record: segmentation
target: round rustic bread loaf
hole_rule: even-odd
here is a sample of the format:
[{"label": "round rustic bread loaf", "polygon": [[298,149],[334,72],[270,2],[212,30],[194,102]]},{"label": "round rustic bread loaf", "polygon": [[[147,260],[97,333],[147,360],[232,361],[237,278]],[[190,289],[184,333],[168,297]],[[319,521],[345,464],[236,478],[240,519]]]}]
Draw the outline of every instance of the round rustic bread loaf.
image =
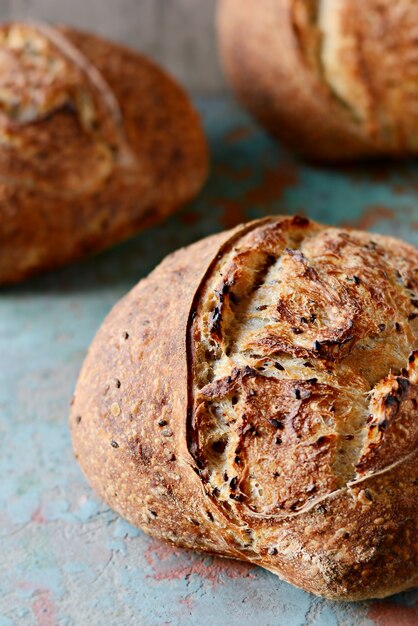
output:
[{"label": "round rustic bread loaf", "polygon": [[11,23],[0,26],[0,284],[18,281],[37,271],[58,266],[111,245],[168,215],[196,194],[205,179],[207,170],[207,148],[198,117],[185,93],[161,69],[139,54],[100,38],[65,27],[54,27],[36,23]]},{"label": "round rustic bread loaf", "polygon": [[416,542],[417,505],[418,373],[418,252],[408,244],[386,236],[322,226],[303,218],[266,218],[208,238],[169,256],[112,310],[94,340],[80,375],[72,405],[71,424],[75,455],[91,484],[109,505],[129,521],[149,533],[174,544],[249,561],[308,591],[328,597],[352,600],[386,596],[409,588],[416,582],[418,558]]},{"label": "round rustic bread loaf", "polygon": [[400,157],[418,153],[418,41],[416,34],[418,27],[418,5],[414,0],[258,0],[219,0],[218,26],[221,55],[226,73],[239,98],[270,131],[288,143],[292,149],[312,159],[341,160],[383,155]]}]

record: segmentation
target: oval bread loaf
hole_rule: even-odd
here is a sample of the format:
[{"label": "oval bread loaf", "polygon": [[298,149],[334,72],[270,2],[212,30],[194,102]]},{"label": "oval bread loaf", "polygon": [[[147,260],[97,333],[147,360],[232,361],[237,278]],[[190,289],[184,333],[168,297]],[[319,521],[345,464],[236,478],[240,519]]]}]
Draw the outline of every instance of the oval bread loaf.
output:
[{"label": "oval bread loaf", "polygon": [[265,218],[208,238],[169,256],[112,310],[94,340],[80,375],[70,413],[74,452],[90,483],[109,505],[129,521],[149,533],[177,545],[245,560],[260,565],[303,589],[330,598],[353,600],[387,596],[416,584],[418,554],[416,544],[417,505],[418,373],[418,252],[408,244],[386,236],[322,226],[303,218]]},{"label": "oval bread loaf", "polygon": [[16,282],[40,270],[52,268],[111,245],[166,216],[195,195],[202,185],[207,173],[207,148],[198,116],[186,95],[174,81],[145,57],[101,38],[66,27],[57,27],[36,23],[0,24],[0,284]]},{"label": "oval bread loaf", "polygon": [[384,155],[400,157],[418,153],[418,42],[416,35],[418,24],[418,5],[414,0],[266,0],[219,0],[218,29],[221,55],[226,73],[239,98],[270,131],[289,144],[292,149],[310,158],[332,161]]}]

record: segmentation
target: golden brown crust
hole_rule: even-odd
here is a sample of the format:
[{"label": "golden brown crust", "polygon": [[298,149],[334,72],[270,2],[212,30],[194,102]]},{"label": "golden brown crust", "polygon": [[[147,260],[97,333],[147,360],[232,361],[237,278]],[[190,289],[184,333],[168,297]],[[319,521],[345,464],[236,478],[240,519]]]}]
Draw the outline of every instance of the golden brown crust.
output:
[{"label": "golden brown crust", "polygon": [[322,226],[302,218],[266,218],[205,239],[168,257],[150,276],[139,283],[111,312],[94,341],[80,375],[71,412],[74,451],[89,481],[102,497],[124,517],[147,532],[179,545],[250,561],[307,590],[326,597],[352,600],[385,596],[415,585],[418,556],[416,547],[417,425],[418,375],[415,364],[418,330],[418,253],[413,247],[388,237]]},{"label": "golden brown crust", "polygon": [[405,156],[416,153],[418,116],[416,106],[418,83],[417,53],[415,32],[418,25],[418,11],[414,0],[402,0],[401,4],[387,0],[262,0],[254,4],[249,0],[219,0],[218,29],[221,56],[226,73],[239,98],[270,131],[288,143],[290,147],[308,158],[331,161],[386,155]]},{"label": "golden brown crust", "polygon": [[16,282],[37,271],[58,266],[108,246],[163,218],[194,196],[201,187],[207,172],[207,148],[198,117],[186,95],[161,69],[139,54],[95,36],[64,27],[51,27],[44,24],[13,23],[0,25],[0,132],[2,140],[0,150],[0,283]]}]

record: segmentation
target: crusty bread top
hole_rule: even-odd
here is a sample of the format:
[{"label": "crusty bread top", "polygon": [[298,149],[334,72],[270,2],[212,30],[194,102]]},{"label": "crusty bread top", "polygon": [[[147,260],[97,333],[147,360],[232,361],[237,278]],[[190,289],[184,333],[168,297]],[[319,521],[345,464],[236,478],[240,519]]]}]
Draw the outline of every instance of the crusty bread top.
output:
[{"label": "crusty bread top", "polygon": [[94,340],[79,377],[72,408],[71,423],[75,453],[92,486],[120,514],[153,535],[180,545],[255,562],[309,591],[332,598],[357,599],[385,596],[411,587],[416,581],[418,554],[416,547],[417,432],[416,413],[418,391],[414,351],[417,345],[418,251],[393,238],[323,226],[302,218],[273,218],[253,222],[200,241],[169,256],[113,308]]},{"label": "crusty bread top", "polygon": [[271,220],[248,233],[215,265],[199,297],[190,338],[193,374],[193,417],[190,427],[191,448],[209,493],[230,512],[253,525],[253,516],[281,517],[304,510],[337,489],[402,460],[417,448],[418,436],[416,413],[418,390],[413,351],[418,347],[418,252],[406,244],[383,236],[319,226],[299,217],[292,220]]}]

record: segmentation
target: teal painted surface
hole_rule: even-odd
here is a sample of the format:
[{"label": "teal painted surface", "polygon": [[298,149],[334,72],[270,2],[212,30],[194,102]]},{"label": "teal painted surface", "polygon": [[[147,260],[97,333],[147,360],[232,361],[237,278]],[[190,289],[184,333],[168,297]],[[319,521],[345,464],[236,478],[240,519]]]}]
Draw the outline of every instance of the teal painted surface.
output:
[{"label": "teal painted surface", "polygon": [[302,213],[331,224],[349,224],[400,236],[418,245],[418,164],[360,166],[342,169],[318,168],[302,165],[283,152],[238,109],[227,100],[199,101],[211,145],[213,167],[210,179],[199,199],[167,222],[106,253],[0,293],[0,537],[0,626],[100,626],[214,625],[307,626],[359,626],[417,625],[418,595],[412,591],[381,602],[350,604],[331,602],[312,597],[260,569],[166,547],[131,527],[105,506],[90,490],[72,456],[67,422],[68,408],[77,374],[92,337],[111,306],[168,253],[176,248],[242,220],[274,213]]}]

